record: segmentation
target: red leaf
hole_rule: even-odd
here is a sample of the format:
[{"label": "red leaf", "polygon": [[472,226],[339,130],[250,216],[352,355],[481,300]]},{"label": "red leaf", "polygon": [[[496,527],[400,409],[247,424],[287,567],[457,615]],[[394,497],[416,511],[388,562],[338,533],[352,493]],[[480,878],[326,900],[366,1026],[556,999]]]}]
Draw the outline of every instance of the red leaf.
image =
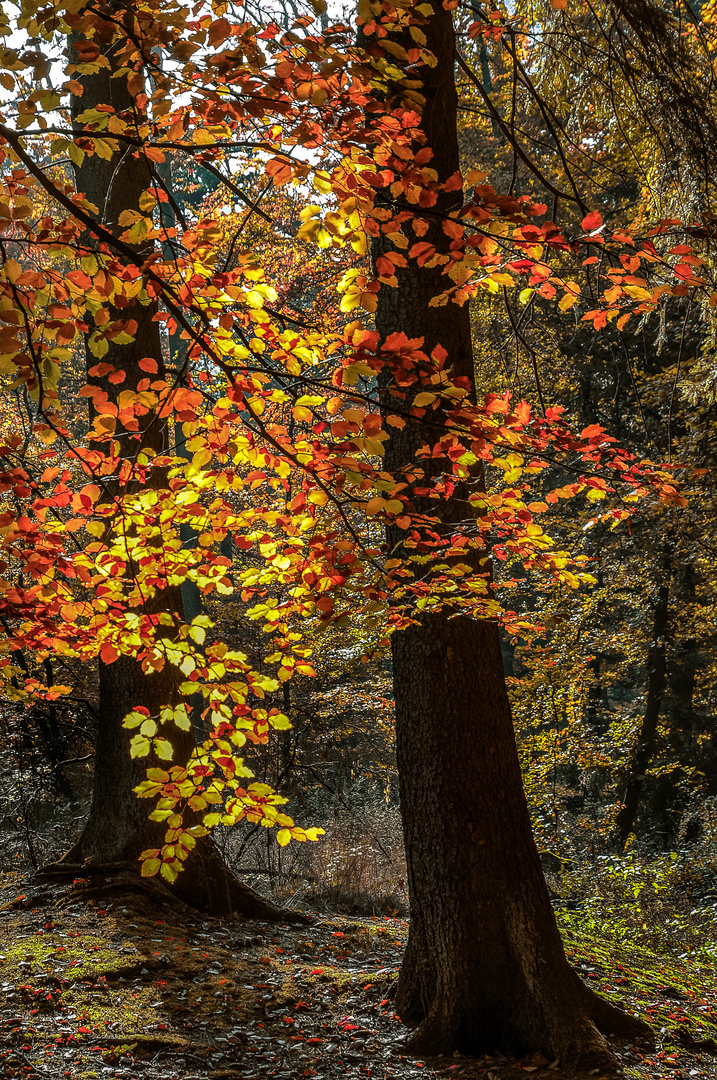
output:
[{"label": "red leaf", "polygon": [[603,220],[601,216],[597,211],[593,211],[584,218],[582,222],[583,231],[587,233],[595,231],[603,224]]}]

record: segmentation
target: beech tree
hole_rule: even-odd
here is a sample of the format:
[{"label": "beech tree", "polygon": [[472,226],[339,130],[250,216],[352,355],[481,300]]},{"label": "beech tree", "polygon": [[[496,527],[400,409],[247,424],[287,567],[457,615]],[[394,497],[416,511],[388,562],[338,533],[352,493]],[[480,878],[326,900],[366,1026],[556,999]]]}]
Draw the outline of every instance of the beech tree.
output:
[{"label": "beech tree", "polygon": [[[130,735],[122,723],[138,704],[154,717],[167,707],[176,708],[182,700],[176,670],[166,663],[160,671],[146,672],[137,658],[121,654],[108,661],[98,658],[98,726],[91,812],[78,841],[60,862],[44,869],[45,876],[59,873],[136,871],[141,852],[159,846],[164,830],[160,822],[152,821],[134,791],[146,776],[147,765],[159,766],[162,760],[154,750],[146,760],[130,755]],[[108,406],[120,417],[121,395],[137,392],[150,371],[160,379],[167,378],[156,300],[132,301],[116,307],[109,297],[101,317],[89,318],[85,347],[90,416],[94,426],[87,446],[101,463],[108,440],[103,422]],[[95,222],[111,236],[119,236],[126,217],[139,213],[144,194],[158,183],[148,158],[130,153],[126,144],[108,155],[83,155],[74,164],[77,194],[99,210]],[[94,55],[95,61],[106,60],[97,71],[78,72],[71,98],[72,124],[81,124],[83,116],[110,107],[116,117],[126,119],[125,133],[140,142],[146,111],[137,107],[137,87],[132,95],[123,74],[123,41],[114,40],[112,10],[94,23],[97,42],[112,42]],[[229,872],[210,837],[204,834],[189,851],[175,892],[196,907],[216,912],[227,911],[262,918],[285,918],[285,913],[261,898]],[[168,419],[150,411],[135,424],[112,423],[111,439],[117,448],[115,466],[133,468],[139,454],[167,455],[171,433]],[[168,617],[170,627],[184,620],[184,604],[179,585],[168,586],[144,607],[146,614]],[[185,722],[172,737],[173,762],[186,766],[195,747],[192,725]],[[93,352],[93,335],[109,322],[118,332],[109,339],[100,364]],[[87,44],[80,32],[81,20],[67,19],[74,27],[69,50],[87,56]],[[151,256],[152,244],[131,244],[131,253],[139,263]],[[111,478],[101,496],[111,504],[121,491]],[[148,487],[167,486],[166,470],[154,470]],[[97,234],[89,230],[83,240],[87,253],[97,249]],[[127,328],[132,320],[136,327],[125,344],[120,327]],[[123,491],[137,490],[141,482],[135,478]],[[180,369],[174,376],[181,382],[185,373]],[[100,398],[104,412],[93,406]],[[125,26],[132,15],[125,12]],[[111,517],[107,528],[116,527]]]},{"label": "beech tree", "polygon": [[[635,238],[590,211],[566,234],[529,195],[499,194],[475,169],[461,173],[457,152],[452,15],[443,7],[396,8],[366,1],[359,6],[365,44],[357,49],[350,27],[315,27],[315,15],[300,16],[289,30],[242,20],[223,5],[189,10],[160,4],[27,12],[28,24],[49,44],[70,33],[75,54],[56,93],[31,83],[32,56],[5,61],[4,85],[15,93],[2,139],[1,369],[36,397],[33,445],[43,469],[10,433],[2,449],[4,674],[16,679],[12,656],[20,649],[100,665],[102,720],[95,807],[73,858],[125,863],[137,847],[144,877],[159,875],[189,895],[201,888],[201,859],[210,860],[208,903],[225,894],[208,839],[212,827],[247,821],[275,828],[278,844],[318,839],[284,813],[282,796],[254,780],[242,754],[291,722],[270,699],[298,673],[312,676],[310,634],[323,624],[344,627],[359,616],[393,638],[401,788],[414,910],[410,942],[399,986],[399,1010],[406,1021],[421,1020],[413,1045],[423,1050],[540,1049],[587,1066],[613,1064],[600,1029],[635,1032],[639,1027],[586,989],[565,961],[530,832],[500,660],[497,624],[525,636],[539,631],[529,614],[515,612],[490,580],[488,557],[517,560],[565,588],[592,581],[583,556],[562,550],[540,519],[561,498],[602,502],[595,519],[617,527],[646,496],[657,505],[682,505],[669,470],[635,459],[597,424],[573,433],[557,405],[536,416],[527,402],[476,391],[467,305],[473,298],[518,286],[521,304],[536,295],[565,313],[577,305],[597,330],[617,316],[622,327],[687,288],[700,304],[712,296],[710,280],[658,248],[666,230]],[[317,326],[277,306],[278,292],[243,230],[251,217],[276,225],[259,200],[269,188],[301,192],[300,225],[287,214],[297,244],[335,254],[340,313],[330,309]],[[183,612],[180,589],[189,580],[206,596],[233,597],[238,619],[260,629],[266,645],[257,661],[220,638],[209,615]],[[231,213],[191,212],[156,170],[169,155],[190,160],[221,183]],[[90,427],[62,414],[58,390],[73,347],[87,349]],[[604,251],[610,270],[584,286],[569,276],[571,258]],[[200,693],[209,737],[193,748],[187,700]],[[186,363],[173,370],[158,327],[186,341]],[[545,468],[557,461],[571,479],[551,491],[539,482]],[[26,696],[61,695],[68,688],[23,681]],[[247,560],[233,567],[219,548],[228,535]],[[483,464],[502,470],[503,483],[486,488]],[[149,822],[129,802],[130,785],[143,798]],[[474,935],[476,909],[487,933]],[[172,203],[174,226],[159,210]],[[105,817],[115,806],[122,828]]]},{"label": "beech tree", "polygon": [[[150,768],[171,757],[177,769],[188,765],[195,743],[180,684],[182,675],[167,661],[165,645],[184,618],[180,581],[154,580],[154,595],[142,595],[139,565],[128,547],[138,537],[137,526],[124,515],[126,501],[138,496],[146,504],[169,493],[167,465],[149,472],[145,466],[163,456],[167,464],[172,434],[172,410],[158,408],[147,390],[154,375],[154,390],[187,382],[187,366],[168,375],[160,331],[156,294],[111,284],[100,268],[115,240],[120,253],[112,271],[126,281],[137,280],[137,269],[151,257],[154,243],[128,230],[160,190],[170,199],[152,163],[163,159],[139,152],[148,120],[142,67],[137,62],[131,27],[139,28],[135,12],[118,7],[94,15],[66,13],[72,60],[66,72],[78,75],[64,87],[70,94],[70,135],[90,118],[110,116],[122,141],[71,149],[78,205],[89,210],[75,222],[80,265],[74,281],[88,284],[93,277],[105,301],[100,308],[89,308],[84,325],[87,382],[82,394],[90,399],[90,428],[86,448],[75,455],[100,486],[85,487],[86,497],[103,507],[108,518],[94,535],[121,539],[129,573],[116,600],[142,612],[149,625],[156,627],[154,664],[133,653],[122,640],[98,649],[98,726],[92,807],[80,839],[60,862],[44,869],[45,876],[86,872],[110,873],[137,868],[140,854],[156,851],[166,830],[134,794]],[[180,877],[174,891],[196,907],[268,918],[285,918],[287,914],[263,900],[229,874],[204,827],[186,828],[177,864],[188,871]],[[57,394],[46,376],[49,358],[40,356],[37,371],[38,414],[48,419],[49,442],[69,434],[56,413]],[[158,730],[155,718],[170,711],[176,728],[171,741],[150,738]],[[57,196],[58,188],[15,144],[44,189]],[[207,618],[193,611],[196,641],[202,641]],[[144,404],[134,411],[128,403],[145,394]],[[140,729],[131,746],[127,727]],[[149,540],[149,563],[158,542]],[[261,810],[255,819],[274,824]]]},{"label": "beech tree", "polygon": [[[584,1068],[615,1066],[604,1034],[645,1035],[645,1024],[614,1009],[582,983],[565,958],[532,834],[516,749],[496,623],[442,612],[422,615],[416,624],[392,635],[397,751],[411,910],[409,941],[399,980],[396,1008],[404,1021],[419,1024],[408,1045],[418,1053],[433,1054],[537,1051]],[[395,269],[397,283],[379,289],[375,317],[383,341],[398,333],[422,339],[422,352],[434,358],[439,348],[453,379],[463,379],[474,402],[476,389],[468,305],[447,309],[434,303],[447,288],[442,266],[436,257],[432,268],[410,260]],[[453,18],[449,10],[436,9],[422,25],[436,65],[422,69],[421,93],[425,100],[413,155],[431,147],[430,164],[442,186],[459,171]],[[411,489],[426,485],[426,477],[412,478],[422,457],[436,479],[447,465],[439,455],[432,470],[425,449],[436,438],[430,425],[415,419],[390,435],[384,463],[393,476],[405,480],[405,492],[427,514],[431,504]],[[433,205],[431,224],[423,235],[439,255],[450,252],[450,237],[442,221],[463,202],[461,190],[444,191]],[[471,484],[459,482],[437,513],[437,527],[446,537],[465,521]],[[384,377],[385,401],[393,409],[395,396],[415,400],[416,393],[391,372]],[[395,527],[388,530],[390,553],[401,551],[403,535]],[[382,238],[374,240],[375,260],[397,249]],[[476,569],[485,560],[477,550],[472,556]],[[481,486],[479,465],[472,482]]]}]

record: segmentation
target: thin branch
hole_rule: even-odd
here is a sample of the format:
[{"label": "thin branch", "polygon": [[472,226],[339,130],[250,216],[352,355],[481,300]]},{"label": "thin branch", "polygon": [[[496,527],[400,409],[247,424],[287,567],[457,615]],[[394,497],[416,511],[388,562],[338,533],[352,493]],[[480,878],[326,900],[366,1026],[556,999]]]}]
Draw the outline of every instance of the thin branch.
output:
[{"label": "thin branch", "polygon": [[510,128],[501,116],[483,87],[481,82],[460,54],[456,50],[456,60],[480,94],[485,102],[491,114],[495,119],[509,143],[527,167],[547,190],[551,192],[555,198],[561,198],[576,203],[586,215],[587,209],[580,198],[558,189],[548,180],[518,144],[517,140],[512,138]]},{"label": "thin branch", "polygon": [[201,160],[199,163],[201,167],[212,173],[226,187],[257,214],[270,224],[274,223],[272,218],[265,212],[252,200],[235,184],[218,169],[207,161]]}]

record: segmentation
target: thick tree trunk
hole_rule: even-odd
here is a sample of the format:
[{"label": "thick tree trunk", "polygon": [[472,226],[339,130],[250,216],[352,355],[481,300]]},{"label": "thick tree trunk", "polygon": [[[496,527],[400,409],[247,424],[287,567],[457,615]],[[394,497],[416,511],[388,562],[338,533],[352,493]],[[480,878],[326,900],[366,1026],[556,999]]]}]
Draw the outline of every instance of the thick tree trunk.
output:
[{"label": "thick tree trunk", "polygon": [[439,615],[395,636],[393,649],[398,761],[411,905],[410,941],[399,980],[397,1011],[404,1021],[421,1021],[409,1045],[418,1053],[479,1053],[498,1049],[520,1054],[533,1050],[590,1069],[612,1063],[608,1045],[597,1030],[636,1032],[630,1019],[598,1000],[566,962],[531,831],[506,693],[497,627],[461,617],[450,620]]},{"label": "thick tree trunk", "polygon": [[[131,733],[122,727],[123,718],[137,706],[145,706],[154,717],[163,705],[179,703],[178,674],[168,663],[161,672],[147,676],[132,656],[121,656],[110,665],[99,661],[99,728],[96,748],[93,798],[89,818],[75,847],[58,863],[44,872],[64,873],[71,867],[95,867],[138,870],[141,851],[163,845],[164,826],[149,820],[153,802],[138,799],[133,788],[146,777],[147,767],[167,765],[151,757],[132,759],[129,750]],[[173,887],[173,892],[190,905],[216,913],[231,912],[257,918],[286,920],[288,913],[264,900],[230,874],[210,837],[200,838]],[[99,222],[116,235],[123,231],[118,221],[123,210],[138,210],[140,195],[152,184],[148,159],[123,143],[110,160],[88,154],[76,170],[77,190],[99,209]],[[134,319],[138,325],[131,344],[111,342],[103,360],[126,374],[118,387],[105,376],[88,376],[88,382],[99,386],[115,402],[120,392],[135,389],[146,374],[139,366],[140,359],[151,356],[157,363],[160,375],[164,369],[156,304],[134,304],[119,310],[108,304],[110,319]],[[117,57],[120,43],[103,48],[111,67],[77,77],[84,89],[81,97],[73,97],[73,117],[86,110],[111,105],[117,114],[139,126],[143,117],[128,89],[125,77],[111,77],[121,62]],[[166,450],[167,425],[150,412],[139,434],[117,429],[122,455],[131,460],[141,447]],[[193,734],[176,728],[167,734],[174,748],[172,764],[186,765],[194,746]],[[179,588],[165,588],[150,602],[153,611],[168,611],[182,621],[182,599]],[[71,41],[82,39],[88,28],[81,22]],[[87,347],[87,370],[98,362]],[[114,17],[126,18],[119,4]],[[97,443],[94,448],[106,451],[106,444]],[[139,255],[148,255],[150,250],[137,249]],[[108,494],[122,494],[113,488]]]},{"label": "thick tree trunk", "polygon": [[[153,802],[137,798],[133,788],[146,778],[147,767],[166,767],[166,763],[151,757],[131,759],[129,747],[131,733],[122,726],[123,717],[136,705],[142,704],[155,716],[162,705],[177,698],[171,682],[164,674],[146,676],[133,658],[123,656],[110,665],[101,664],[99,678],[100,720],[95,751],[95,766],[92,803],[88,819],[78,841],[60,862],[44,869],[45,874],[139,872],[139,855],[147,848],[162,847],[165,826],[148,818]],[[248,917],[285,920],[294,916],[264,900],[230,873],[210,837],[199,839],[183,870],[171,888],[172,893],[192,907],[215,914],[238,914]],[[186,764],[194,747],[193,733],[177,730],[170,735],[174,750],[173,763]]]},{"label": "thick tree trunk", "polygon": [[[614,1069],[616,1062],[602,1032],[645,1033],[645,1026],[608,1005],[584,986],[565,958],[533,838],[522,783],[505,683],[497,625],[466,618],[433,613],[392,638],[400,796],[407,855],[411,916],[409,941],[398,984],[397,1011],[404,1021],[419,1024],[408,1045],[420,1054],[536,1051],[583,1068]],[[438,269],[420,268],[411,260],[406,268],[397,270],[398,288],[381,287],[375,321],[383,340],[395,332],[422,338],[428,355],[439,342],[448,352],[447,368],[475,383],[468,307],[429,307],[429,301],[449,284]],[[438,4],[424,29],[437,66],[423,69],[425,103],[422,126],[434,156],[430,163],[443,181],[458,169],[453,17]],[[385,466],[399,481],[410,480],[418,446],[436,441],[436,433],[414,421],[402,429],[389,428]],[[465,492],[459,488],[447,503],[413,497],[413,508],[439,516],[448,532],[470,514]],[[449,212],[459,195],[442,194],[424,238],[445,252],[449,243],[438,215]],[[383,377],[386,410],[395,409],[391,373]],[[405,532],[391,528],[388,548],[400,552]],[[430,472],[451,471],[448,459],[432,459]],[[374,244],[374,257],[391,248],[384,237]]]}]

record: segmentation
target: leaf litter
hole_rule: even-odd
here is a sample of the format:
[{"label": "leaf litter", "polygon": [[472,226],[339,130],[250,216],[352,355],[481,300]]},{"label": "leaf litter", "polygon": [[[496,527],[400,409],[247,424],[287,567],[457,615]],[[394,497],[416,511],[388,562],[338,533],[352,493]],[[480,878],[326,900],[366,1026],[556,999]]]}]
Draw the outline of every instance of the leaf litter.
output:
[{"label": "leaf litter", "polygon": [[[363,919],[315,915],[309,925],[283,924],[195,917],[131,891],[101,895],[81,882],[63,889],[41,889],[17,875],[0,876],[0,1076],[82,1080],[289,1080],[379,1077],[514,1080],[527,1074],[568,1079],[568,1071],[538,1055],[518,1061],[504,1057],[415,1059],[404,1051],[407,1032],[395,1012],[395,987],[409,926],[405,920],[385,917]],[[565,945],[572,961],[591,986],[652,1023],[658,1040],[654,1049],[616,1045],[625,1078],[717,1079],[717,992],[711,970],[639,949],[620,951],[580,937],[572,928]]]}]

